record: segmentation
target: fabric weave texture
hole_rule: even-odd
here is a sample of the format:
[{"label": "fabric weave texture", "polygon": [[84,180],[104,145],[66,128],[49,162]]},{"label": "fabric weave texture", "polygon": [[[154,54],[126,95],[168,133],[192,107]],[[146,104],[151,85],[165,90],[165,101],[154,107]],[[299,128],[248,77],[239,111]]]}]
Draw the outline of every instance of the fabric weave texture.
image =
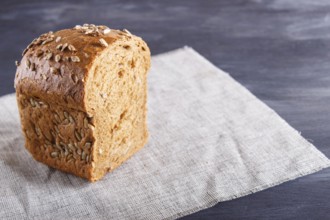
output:
[{"label": "fabric weave texture", "polygon": [[148,144],[120,167],[98,182],[90,183],[83,179],[55,170],[35,161],[24,147],[24,142],[20,126],[16,101],[14,94],[0,97],[0,219],[162,219],[174,219],[213,206],[219,202],[241,197],[320,170],[330,166],[329,160],[277,114],[227,74],[213,65],[191,48],[186,47],[152,57],[152,66],[149,74],[148,121],[150,136]]}]

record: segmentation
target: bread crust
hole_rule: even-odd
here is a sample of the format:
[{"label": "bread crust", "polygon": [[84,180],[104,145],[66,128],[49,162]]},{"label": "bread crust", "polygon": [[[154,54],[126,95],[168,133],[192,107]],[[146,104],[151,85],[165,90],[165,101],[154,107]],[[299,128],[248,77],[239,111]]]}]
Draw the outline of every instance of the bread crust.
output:
[{"label": "bread crust", "polygon": [[146,143],[148,136],[146,124],[146,75],[141,78],[145,81],[139,91],[145,91],[141,103],[142,112],[140,118],[145,121],[140,123],[139,142],[122,156],[113,159],[109,167],[97,166],[98,160],[106,160],[97,154],[98,150],[94,146],[95,138],[103,128],[94,129],[93,116],[98,107],[91,104],[90,99],[87,95],[93,73],[97,65],[96,61],[109,47],[122,42],[133,42],[138,43],[144,52],[143,71],[147,72],[150,66],[150,50],[143,40],[127,31],[114,30],[104,26],[86,25],[68,29],[46,33],[35,39],[31,43],[23,53],[22,60],[18,63],[14,85],[16,89],[16,93],[23,132],[25,136],[26,147],[35,159],[50,166],[85,178],[91,181],[95,181],[101,178],[106,172],[114,169],[130,157]]},{"label": "bread crust", "polygon": [[[82,110],[86,110],[86,106],[84,100],[84,86],[90,69],[95,59],[106,47],[101,44],[99,39],[104,39],[109,46],[119,40],[128,40],[133,37],[137,37],[124,31],[116,30],[111,29],[109,33],[96,36],[92,34],[87,34],[79,28],[73,28],[71,29],[66,29],[55,32],[49,32],[43,35],[31,42],[23,56],[19,66],[17,68],[14,86],[21,93],[36,95],[42,95],[44,99],[74,108]],[[56,49],[60,45],[65,45],[65,44],[74,46],[75,51],[71,51],[68,46],[63,49]],[[55,61],[55,55],[60,55],[62,59],[58,62]],[[71,57],[77,57],[81,60],[77,62],[71,61]],[[48,54],[52,54],[50,59],[46,59]],[[60,41],[56,42],[57,37],[60,37]],[[56,73],[51,72],[55,68]],[[47,39],[54,39],[48,42]],[[103,26],[107,31],[107,27]],[[27,66],[30,62],[30,67]]]}]

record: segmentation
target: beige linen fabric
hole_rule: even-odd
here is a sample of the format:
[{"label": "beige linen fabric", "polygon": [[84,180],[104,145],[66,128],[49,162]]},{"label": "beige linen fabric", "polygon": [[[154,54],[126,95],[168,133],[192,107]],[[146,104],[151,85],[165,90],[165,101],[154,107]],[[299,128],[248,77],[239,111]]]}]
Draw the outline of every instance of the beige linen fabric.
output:
[{"label": "beige linen fabric", "polygon": [[219,202],[244,196],[322,169],[330,165],[329,160],[274,112],[228,75],[214,66],[192,49],[187,47],[152,57],[152,67],[149,77],[148,117],[150,132],[150,138],[148,144],[128,161],[100,181],[92,184],[80,178],[55,170],[35,161],[25,149],[20,127],[15,96],[10,94],[0,99],[0,218],[9,219],[174,219],[214,205]]}]

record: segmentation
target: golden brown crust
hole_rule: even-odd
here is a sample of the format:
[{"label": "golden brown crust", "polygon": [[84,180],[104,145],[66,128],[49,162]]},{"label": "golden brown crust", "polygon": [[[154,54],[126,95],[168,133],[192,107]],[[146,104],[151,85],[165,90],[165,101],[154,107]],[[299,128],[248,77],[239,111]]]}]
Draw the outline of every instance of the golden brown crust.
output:
[{"label": "golden brown crust", "polygon": [[37,99],[35,97],[19,93],[16,93],[17,98],[22,127],[26,142],[26,147],[31,153],[35,159],[44,163],[52,167],[60,169],[64,171],[74,173],[80,177],[90,178],[91,174],[92,146],[94,142],[94,127],[92,124],[92,119],[88,118],[87,114],[81,111]]},{"label": "golden brown crust", "polygon": [[84,26],[61,30],[54,33],[50,32],[44,34],[32,41],[23,54],[24,55],[17,69],[15,81],[15,88],[22,93],[38,96],[42,94],[43,98],[64,105],[82,110],[85,110],[84,95],[84,90],[85,80],[92,64],[95,59],[106,47],[104,41],[109,45],[113,44],[116,40],[121,39],[129,38],[130,34],[126,32],[117,30],[110,29],[105,26],[86,25]]}]

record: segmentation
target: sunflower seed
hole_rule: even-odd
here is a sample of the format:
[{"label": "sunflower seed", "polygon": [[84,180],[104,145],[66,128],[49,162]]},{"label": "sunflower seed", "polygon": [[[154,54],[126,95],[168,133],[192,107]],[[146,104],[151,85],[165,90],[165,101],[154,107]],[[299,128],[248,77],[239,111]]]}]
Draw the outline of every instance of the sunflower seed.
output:
[{"label": "sunflower seed", "polygon": [[60,137],[63,141],[65,139],[61,134],[60,132],[58,135],[59,139]]},{"label": "sunflower seed", "polygon": [[24,133],[26,134],[27,138],[31,139],[32,135],[31,136],[31,131],[29,130],[25,130],[24,128]]},{"label": "sunflower seed", "polygon": [[106,27],[108,26],[103,25],[98,25],[97,28],[103,30],[109,27]]},{"label": "sunflower seed", "polygon": [[51,53],[47,53],[45,57],[46,60],[50,60],[52,58],[53,54]]},{"label": "sunflower seed", "polygon": [[35,38],[32,43],[36,45],[40,45],[42,42],[41,38],[39,37],[40,38]]},{"label": "sunflower seed", "polygon": [[20,65],[20,62],[19,61],[15,61],[15,65],[18,66]]},{"label": "sunflower seed", "polygon": [[84,129],[80,129],[80,133],[81,137],[84,137],[85,136],[84,131]]},{"label": "sunflower seed", "polygon": [[67,156],[69,153],[68,149],[66,147],[64,151],[64,156]]},{"label": "sunflower seed", "polygon": [[71,44],[69,45],[68,46],[69,51],[75,52],[76,50],[76,48],[72,45]]},{"label": "sunflower seed", "polygon": [[68,147],[71,151],[75,151],[75,147],[70,143],[69,142]]},{"label": "sunflower seed", "polygon": [[72,62],[80,62],[80,58],[77,56],[71,56],[70,59]]},{"label": "sunflower seed", "polygon": [[90,30],[86,30],[85,33],[86,35],[91,34],[95,32],[94,30],[88,29]]},{"label": "sunflower seed", "polygon": [[105,35],[111,32],[111,29],[107,28],[103,30],[103,34],[105,34]]},{"label": "sunflower seed", "polygon": [[30,98],[30,102],[32,107],[35,107],[36,106],[35,101],[33,98]]},{"label": "sunflower seed", "polygon": [[93,132],[95,128],[94,125],[90,124],[89,124],[89,130],[90,128]]},{"label": "sunflower seed", "polygon": [[82,150],[81,156],[81,160],[85,160],[86,156],[86,153],[83,151]]},{"label": "sunflower seed", "polygon": [[55,124],[54,128],[57,134],[61,133],[60,132],[57,126]]},{"label": "sunflower seed", "polygon": [[23,52],[22,51],[22,56],[23,56],[27,53],[28,49],[29,48],[25,48]]},{"label": "sunflower seed", "polygon": [[69,159],[73,157],[72,153],[71,153],[67,155],[67,159]]},{"label": "sunflower seed", "polygon": [[103,31],[97,28],[96,27],[94,34],[93,32],[93,36],[98,36],[103,34]]},{"label": "sunflower seed", "polygon": [[68,154],[66,158],[67,160],[67,162],[69,162],[73,160],[73,155],[72,154]]},{"label": "sunflower seed", "polygon": [[90,157],[89,156],[88,154],[85,159],[86,162],[88,162]]},{"label": "sunflower seed", "polygon": [[66,118],[63,120],[63,124],[67,125],[68,123],[69,125],[69,121],[68,118]]},{"label": "sunflower seed", "polygon": [[63,114],[65,118],[68,118],[69,116],[68,112],[64,111]]},{"label": "sunflower seed", "polygon": [[72,74],[71,77],[71,78],[75,84],[76,82],[77,84],[78,78],[76,74]]},{"label": "sunflower seed", "polygon": [[37,135],[38,136],[42,136],[40,128],[36,126],[35,128],[35,132]]},{"label": "sunflower seed", "polygon": [[36,45],[41,45],[42,43],[43,42],[41,38],[37,38],[39,39],[36,41]]},{"label": "sunflower seed", "polygon": [[42,42],[42,45],[44,45],[54,40],[53,38],[49,38],[47,39]]},{"label": "sunflower seed", "polygon": [[85,147],[86,149],[90,149],[91,147],[91,143],[90,142],[86,142]]},{"label": "sunflower seed", "polygon": [[68,158],[67,163],[74,162],[75,159],[73,157],[69,159]]},{"label": "sunflower seed", "polygon": [[40,38],[36,38],[30,43],[32,44],[36,44],[36,43],[39,39]]},{"label": "sunflower seed", "polygon": [[35,104],[37,108],[40,108],[40,105],[38,101],[35,101]]},{"label": "sunflower seed", "polygon": [[76,129],[74,133],[76,138],[78,141],[81,141],[82,137],[81,138],[81,133],[80,135],[78,131],[77,133]]},{"label": "sunflower seed", "polygon": [[61,121],[59,115],[56,113],[54,113],[54,117],[57,122],[60,123]]},{"label": "sunflower seed", "polygon": [[61,50],[63,46],[62,44],[58,44],[56,47],[57,50]]},{"label": "sunflower seed", "polygon": [[128,33],[126,34],[132,35],[131,32],[130,33],[127,29],[123,29],[123,32]]},{"label": "sunflower seed", "polygon": [[50,73],[53,74],[59,74],[59,69],[58,69],[54,67],[50,67]]},{"label": "sunflower seed", "polygon": [[69,118],[69,122],[73,124],[74,122],[75,124],[75,122],[72,116],[70,114]]},{"label": "sunflower seed", "polygon": [[50,130],[50,132],[54,139],[55,139],[57,135],[55,133],[53,130]]},{"label": "sunflower seed", "polygon": [[66,43],[62,46],[61,51],[63,51],[68,47],[68,43]]},{"label": "sunflower seed", "polygon": [[107,47],[108,47],[108,43],[102,38],[100,38],[99,41],[102,46]]},{"label": "sunflower seed", "polygon": [[77,25],[72,29],[81,29],[83,27],[81,25]]},{"label": "sunflower seed", "polygon": [[52,158],[55,158],[59,156],[59,153],[56,151],[52,152],[50,153],[52,154],[50,154]]},{"label": "sunflower seed", "polygon": [[57,43],[62,39],[60,38],[62,37],[58,36],[55,41]]},{"label": "sunflower seed", "polygon": [[57,54],[55,57],[55,62],[60,62],[61,58],[61,55]]},{"label": "sunflower seed", "polygon": [[25,63],[27,68],[30,69],[31,63],[29,59],[28,60],[27,58]]},{"label": "sunflower seed", "polygon": [[85,116],[84,121],[84,127],[87,128],[88,128],[88,120]]},{"label": "sunflower seed", "polygon": [[42,101],[40,101],[37,103],[41,106],[49,107],[48,106],[48,104]]},{"label": "sunflower seed", "polygon": [[76,151],[77,154],[80,155],[82,154],[81,148],[80,150],[79,147]]},{"label": "sunflower seed", "polygon": [[35,44],[32,42],[25,48],[29,49]]}]

